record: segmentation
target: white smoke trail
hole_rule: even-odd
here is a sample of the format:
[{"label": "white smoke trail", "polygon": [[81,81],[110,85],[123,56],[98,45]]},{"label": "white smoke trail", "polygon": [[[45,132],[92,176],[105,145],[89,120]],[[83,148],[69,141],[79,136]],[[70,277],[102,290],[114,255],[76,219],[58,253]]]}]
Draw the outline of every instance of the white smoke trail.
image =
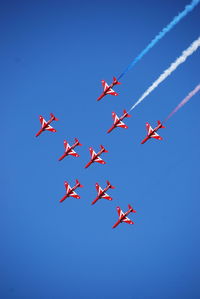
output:
[{"label": "white smoke trail", "polygon": [[130,111],[133,109],[140,103],[163,81],[181,64],[191,55],[197,50],[200,45],[200,37],[192,43],[185,51],[183,51],[181,56],[176,59],[176,61],[171,64],[169,68],[162,73],[159,77],[143,94],[135,104],[131,107]]}]

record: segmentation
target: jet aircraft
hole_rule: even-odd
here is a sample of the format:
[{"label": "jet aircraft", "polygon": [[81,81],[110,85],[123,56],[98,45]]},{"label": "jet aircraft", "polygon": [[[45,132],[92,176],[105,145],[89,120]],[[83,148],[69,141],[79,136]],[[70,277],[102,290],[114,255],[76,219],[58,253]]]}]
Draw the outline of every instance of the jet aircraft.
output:
[{"label": "jet aircraft", "polygon": [[112,89],[113,87],[113,86],[121,84],[116,78],[117,77],[113,77],[113,81],[109,86],[106,81],[102,80],[103,92],[99,97],[97,100],[97,101],[101,100],[104,96],[108,95],[108,94],[116,96],[119,94],[117,93]]},{"label": "jet aircraft", "polygon": [[89,148],[90,153],[91,157],[91,160],[86,164],[85,168],[88,168],[92,163],[97,162],[101,164],[106,164],[106,162],[99,157],[104,151],[105,153],[108,152],[101,144],[100,146],[101,150],[97,153],[96,154],[92,147]]},{"label": "jet aircraft", "polygon": [[141,144],[144,144],[148,139],[153,138],[160,140],[164,139],[156,133],[160,128],[165,128],[160,121],[157,121],[158,125],[153,129],[148,122],[147,124],[146,122],[147,135],[144,140],[142,140]]},{"label": "jet aircraft", "polygon": [[136,213],[136,209],[135,211],[131,206],[132,205],[128,205],[128,211],[124,213],[121,209],[122,208],[118,207],[116,208],[118,213],[119,217],[118,221],[114,224],[112,228],[113,228],[117,227],[120,223],[124,222],[130,224],[134,224],[134,222],[130,220],[127,216],[128,214],[132,212],[135,213]]},{"label": "jet aircraft", "polygon": [[116,188],[115,187],[111,185],[109,181],[107,181],[107,185],[106,188],[102,189],[98,183],[96,183],[96,189],[98,194],[96,198],[95,198],[91,204],[93,205],[94,204],[101,198],[104,198],[111,201],[112,199],[107,193],[106,194],[107,190],[111,188],[112,189]]},{"label": "jet aircraft", "polygon": [[74,190],[78,188],[79,187],[83,187],[83,185],[81,185],[79,181],[76,178],[76,183],[74,187],[71,188],[67,181],[64,182],[64,183],[66,189],[66,193],[64,197],[59,201],[62,202],[68,197],[73,197],[79,199],[80,199],[80,197],[77,193],[76,194]]},{"label": "jet aircraft", "polygon": [[71,155],[77,157],[81,156],[75,152],[74,149],[77,146],[82,146],[82,145],[77,138],[75,138],[75,142],[71,147],[65,139],[64,141],[64,145],[65,151],[63,155],[59,158],[59,162],[60,161],[66,157],[66,156]]},{"label": "jet aircraft", "polygon": [[51,112],[50,115],[51,116],[49,120],[47,122],[40,114],[39,119],[42,127],[36,135],[37,138],[43,131],[47,130],[52,132],[56,132],[56,130],[52,127],[50,125],[51,122],[54,121],[58,121],[58,117],[57,119]]},{"label": "jet aircraft", "polygon": [[123,123],[122,120],[126,117],[131,117],[131,115],[129,115],[127,111],[124,108],[123,112],[123,115],[120,117],[117,116],[115,112],[112,112],[112,115],[114,122],[113,126],[106,132],[109,133],[115,128],[118,127],[124,128],[128,128],[128,126]]}]

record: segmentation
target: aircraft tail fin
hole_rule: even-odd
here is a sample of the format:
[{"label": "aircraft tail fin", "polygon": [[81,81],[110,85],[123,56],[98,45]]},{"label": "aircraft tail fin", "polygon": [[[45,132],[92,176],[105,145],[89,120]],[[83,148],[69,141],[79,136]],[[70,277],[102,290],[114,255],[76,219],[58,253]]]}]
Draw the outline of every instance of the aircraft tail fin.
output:
[{"label": "aircraft tail fin", "polygon": [[126,109],[124,109],[123,112],[125,114],[127,114],[126,117],[131,117],[131,115],[127,113]]},{"label": "aircraft tail fin", "polygon": [[160,125],[162,126],[159,128],[164,128],[166,127],[162,125],[161,121],[158,120],[157,122],[159,126]]},{"label": "aircraft tail fin", "polygon": [[108,180],[106,181],[108,186],[110,187],[108,188],[114,189],[115,187],[111,185],[111,184]]},{"label": "aircraft tail fin", "polygon": [[132,211],[130,212],[136,213],[136,209],[135,211],[133,208],[129,203],[128,205],[128,209]]},{"label": "aircraft tail fin", "polygon": [[100,145],[100,147],[103,151],[104,152],[108,152],[104,147],[103,145]]},{"label": "aircraft tail fin", "polygon": [[76,183],[78,186],[79,187],[83,187],[83,185],[81,185],[79,181],[77,180],[79,179],[76,179]]},{"label": "aircraft tail fin", "polygon": [[120,85],[121,83],[120,81],[119,83],[116,77],[113,77],[113,83],[116,85]]},{"label": "aircraft tail fin", "polygon": [[78,142],[77,146],[78,144],[78,146],[82,146],[82,145],[77,138],[75,138],[75,142]]},{"label": "aircraft tail fin", "polygon": [[55,117],[53,113],[50,113],[50,116],[54,119],[52,120],[58,121],[59,119]]}]

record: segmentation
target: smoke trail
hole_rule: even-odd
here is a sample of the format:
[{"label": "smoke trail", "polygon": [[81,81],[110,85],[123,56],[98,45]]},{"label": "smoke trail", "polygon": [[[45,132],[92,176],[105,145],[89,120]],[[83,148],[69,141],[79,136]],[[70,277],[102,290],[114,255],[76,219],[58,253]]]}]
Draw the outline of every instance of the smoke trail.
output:
[{"label": "smoke trail", "polygon": [[131,63],[125,70],[125,71],[121,73],[117,80],[119,80],[143,57],[153,46],[157,44],[158,41],[164,37],[167,32],[168,32],[186,16],[187,16],[188,13],[194,9],[197,4],[198,6],[198,4],[200,0],[192,0],[192,2],[188,5],[185,6],[184,10],[174,17],[174,19],[165,27],[159,33],[147,46]]},{"label": "smoke trail", "polygon": [[196,86],[194,90],[189,93],[179,104],[168,116],[164,121],[165,122],[170,119],[173,115],[175,113],[189,101],[199,90],[200,92],[200,84]]},{"label": "smoke trail", "polygon": [[147,89],[135,104],[131,107],[130,111],[133,109],[147,97],[159,84],[163,81],[181,64],[186,60],[188,56],[192,55],[198,48],[200,45],[200,37],[192,43],[189,48],[182,52],[182,55],[178,58],[177,58],[175,62],[172,63],[168,69],[164,71],[154,83]]}]

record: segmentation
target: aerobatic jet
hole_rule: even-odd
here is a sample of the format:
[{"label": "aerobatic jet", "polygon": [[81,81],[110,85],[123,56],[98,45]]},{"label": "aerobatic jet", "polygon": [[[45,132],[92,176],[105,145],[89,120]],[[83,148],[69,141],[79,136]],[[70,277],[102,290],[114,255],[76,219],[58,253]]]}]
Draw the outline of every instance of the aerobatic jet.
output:
[{"label": "aerobatic jet", "polygon": [[46,131],[56,132],[56,130],[52,127],[50,125],[51,122],[54,121],[58,121],[58,117],[57,119],[51,112],[50,115],[51,116],[49,120],[47,122],[40,114],[39,119],[42,127],[36,135],[37,138],[43,131],[48,130]]},{"label": "aerobatic jet", "polygon": [[116,208],[119,216],[119,220],[114,224],[112,228],[113,228],[117,227],[120,223],[124,222],[130,224],[134,224],[134,222],[130,220],[127,216],[128,214],[132,212],[135,213],[136,213],[136,209],[135,211],[131,206],[132,205],[128,205],[128,211],[124,213],[121,209],[122,208],[118,207]]},{"label": "aerobatic jet", "polygon": [[147,124],[146,122],[147,135],[145,139],[143,140],[142,140],[141,144],[144,144],[148,139],[153,138],[160,140],[164,139],[156,133],[158,129],[159,130],[161,128],[165,128],[160,121],[157,121],[158,125],[153,129],[148,122]]},{"label": "aerobatic jet", "polygon": [[101,144],[100,146],[101,150],[97,153],[96,154],[92,147],[89,148],[90,153],[91,157],[91,160],[86,164],[85,168],[88,168],[93,162],[97,162],[101,164],[106,164],[106,162],[99,157],[103,152],[107,153],[108,152]]},{"label": "aerobatic jet", "polygon": [[102,189],[98,183],[96,183],[96,189],[98,194],[96,198],[95,198],[91,204],[93,205],[94,204],[101,198],[104,198],[111,201],[112,199],[107,193],[106,194],[107,190],[111,188],[112,189],[116,188],[115,187],[111,185],[109,181],[107,181],[107,185],[105,189]]},{"label": "aerobatic jet", "polygon": [[131,117],[131,115],[129,115],[127,111],[124,108],[123,113],[124,114],[120,117],[117,116],[115,112],[112,112],[112,115],[114,122],[113,126],[106,132],[109,133],[115,128],[118,127],[124,128],[128,128],[128,126],[123,123],[122,120],[127,117]]},{"label": "aerobatic jet", "polygon": [[113,87],[113,86],[121,84],[116,78],[117,77],[113,77],[113,81],[109,86],[106,81],[102,80],[103,92],[99,97],[97,100],[97,101],[101,100],[104,96],[108,95],[108,94],[116,96],[119,94],[117,93],[112,89]]},{"label": "aerobatic jet", "polygon": [[76,178],[76,183],[74,187],[71,188],[67,181],[64,182],[65,187],[66,189],[66,193],[64,197],[59,201],[62,202],[68,197],[73,197],[79,199],[80,199],[80,197],[77,193],[76,194],[74,190],[79,187],[83,187],[83,185],[81,185],[79,181]]},{"label": "aerobatic jet", "polygon": [[74,149],[77,146],[82,146],[82,145],[77,138],[75,138],[75,142],[71,147],[65,139],[64,141],[64,145],[65,151],[63,155],[59,158],[59,162],[60,161],[66,157],[66,156],[71,155],[77,157],[81,156],[75,152]]}]

